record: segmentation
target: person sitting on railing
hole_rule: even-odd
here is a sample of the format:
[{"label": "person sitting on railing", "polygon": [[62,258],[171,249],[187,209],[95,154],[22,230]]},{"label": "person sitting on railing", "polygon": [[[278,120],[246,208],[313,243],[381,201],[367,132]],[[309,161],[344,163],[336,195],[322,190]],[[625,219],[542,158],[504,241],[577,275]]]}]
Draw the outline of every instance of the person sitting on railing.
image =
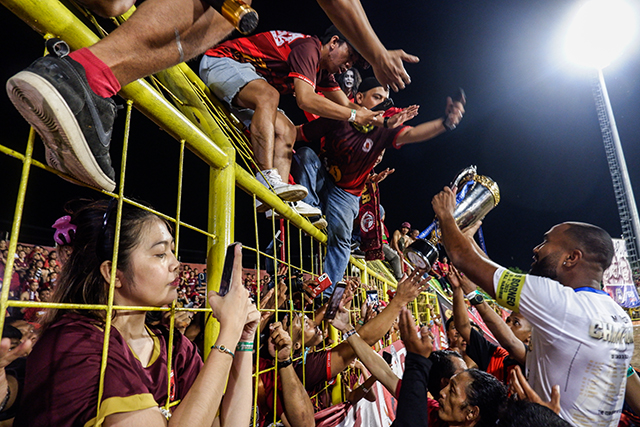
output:
[{"label": "person sitting on railing", "polygon": [[[297,149],[292,161],[292,174],[295,180],[309,189],[309,195],[303,200],[310,205],[319,208],[325,213],[328,224],[327,250],[324,267],[333,285],[323,292],[326,297],[330,296],[336,284],[342,277],[348,264],[353,223],[359,212],[359,200],[367,178],[383,150],[392,146],[398,148],[406,144],[429,140],[457,126],[464,112],[463,102],[454,102],[448,97],[444,117],[423,123],[415,127],[401,125],[417,115],[418,106],[413,105],[384,120],[385,127],[361,126],[356,123],[322,118],[297,127],[297,140],[310,142],[325,137],[325,143],[320,158],[309,146]],[[389,98],[388,89],[371,76],[363,81],[355,98],[355,104],[371,110]]]},{"label": "person sitting on railing", "polygon": [[[225,297],[211,291],[207,297],[214,316],[220,323],[220,331],[207,361],[203,364],[195,346],[181,334],[175,334],[173,342],[168,342],[169,331],[164,328],[151,329],[145,326],[145,311],[117,310],[110,324],[103,308],[81,309],[50,308],[43,323],[43,332],[28,359],[23,397],[14,426],[57,425],[129,425],[162,426],[170,425],[211,426],[219,412],[222,426],[249,425],[251,400],[252,347],[260,316],[241,283],[241,247],[235,253],[233,280]],[[122,306],[159,307],[170,304],[177,296],[179,263],[174,254],[174,241],[167,222],[149,211],[123,204],[117,267],[112,265],[116,224],[116,203],[101,201],[75,206],[67,220],[75,230],[74,236],[55,234],[60,243],[72,248],[55,292],[54,303],[107,305],[112,271],[116,277],[112,303]],[[109,324],[109,348],[104,379],[100,378],[105,328]],[[172,366],[167,366],[168,344],[173,346]]]},{"label": "person sitting on railing", "polygon": [[[285,201],[298,202],[292,205],[299,214],[310,217],[322,215],[320,209],[300,201],[308,195],[308,189],[301,185],[287,183],[291,166],[292,149],[295,142],[295,126],[278,108],[281,94],[295,93],[296,101],[301,109],[323,117],[355,121],[364,125],[371,123],[379,113],[353,107],[333,76],[344,71],[363,59],[334,25],[327,30],[322,38],[284,31],[272,31],[227,41],[207,51],[200,62],[200,76],[216,96],[227,103],[232,111],[251,130],[251,142],[258,169],[256,178]],[[256,209],[260,212],[268,212],[267,218],[272,214],[267,205],[257,200]],[[315,93],[316,87],[323,92],[324,98]]]}]

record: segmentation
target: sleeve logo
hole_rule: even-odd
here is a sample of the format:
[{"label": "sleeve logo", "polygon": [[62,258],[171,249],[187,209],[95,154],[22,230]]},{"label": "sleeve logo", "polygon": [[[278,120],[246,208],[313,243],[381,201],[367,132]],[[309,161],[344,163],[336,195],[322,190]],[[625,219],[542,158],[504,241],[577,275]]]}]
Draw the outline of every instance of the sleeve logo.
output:
[{"label": "sleeve logo", "polygon": [[497,302],[504,307],[519,313],[520,293],[525,282],[526,276],[524,275],[514,273],[508,270],[505,270],[499,280],[496,295]]}]

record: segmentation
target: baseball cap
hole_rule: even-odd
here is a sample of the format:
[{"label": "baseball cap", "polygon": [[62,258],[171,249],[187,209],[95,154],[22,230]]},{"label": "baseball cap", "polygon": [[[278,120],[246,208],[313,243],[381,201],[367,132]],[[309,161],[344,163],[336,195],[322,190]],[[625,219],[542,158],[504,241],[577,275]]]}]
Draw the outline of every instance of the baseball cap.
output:
[{"label": "baseball cap", "polygon": [[349,41],[337,28],[335,25],[331,25],[325,32],[322,38],[321,37],[322,44],[326,44],[333,36],[338,36],[339,39],[348,43],[357,55],[359,59],[357,59],[354,65],[362,69],[366,69],[370,67],[370,65],[361,55],[358,51]]},{"label": "baseball cap", "polygon": [[404,222],[401,224],[401,228],[406,228],[404,227],[411,229],[411,226],[409,222]]}]

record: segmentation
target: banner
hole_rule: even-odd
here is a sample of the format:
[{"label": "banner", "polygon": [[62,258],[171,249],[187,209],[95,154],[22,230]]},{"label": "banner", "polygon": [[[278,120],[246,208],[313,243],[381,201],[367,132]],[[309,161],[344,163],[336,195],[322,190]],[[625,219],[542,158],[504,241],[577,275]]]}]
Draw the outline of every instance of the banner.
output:
[{"label": "banner", "polygon": [[612,239],[615,251],[611,266],[604,272],[603,277],[604,290],[620,305],[625,308],[634,308],[640,306],[640,301],[638,297],[637,290],[633,281],[632,272],[627,256],[626,242],[622,239]]}]

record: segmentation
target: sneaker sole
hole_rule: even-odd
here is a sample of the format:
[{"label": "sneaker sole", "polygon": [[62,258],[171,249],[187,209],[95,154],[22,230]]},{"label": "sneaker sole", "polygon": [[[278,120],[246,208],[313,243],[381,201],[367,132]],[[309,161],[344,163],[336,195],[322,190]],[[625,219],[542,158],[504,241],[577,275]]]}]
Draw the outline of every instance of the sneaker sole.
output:
[{"label": "sneaker sole", "polygon": [[312,222],[312,225],[321,230],[323,230],[327,228],[328,226],[328,222],[323,218],[319,219],[319,220]]},{"label": "sneaker sole", "polygon": [[[51,153],[47,157],[47,163],[61,172],[69,174],[81,181],[93,186],[110,191],[115,191],[116,183],[105,174],[96,161],[72,112],[64,99],[48,81],[34,73],[27,71],[22,71],[8,80],[6,85],[8,96],[16,108],[24,118],[37,132]],[[58,162],[50,161],[54,157]]]},{"label": "sneaker sole", "polygon": [[290,202],[294,202],[302,200],[308,195],[307,189],[301,186],[289,186],[288,188],[276,189],[275,192],[282,200]]}]

